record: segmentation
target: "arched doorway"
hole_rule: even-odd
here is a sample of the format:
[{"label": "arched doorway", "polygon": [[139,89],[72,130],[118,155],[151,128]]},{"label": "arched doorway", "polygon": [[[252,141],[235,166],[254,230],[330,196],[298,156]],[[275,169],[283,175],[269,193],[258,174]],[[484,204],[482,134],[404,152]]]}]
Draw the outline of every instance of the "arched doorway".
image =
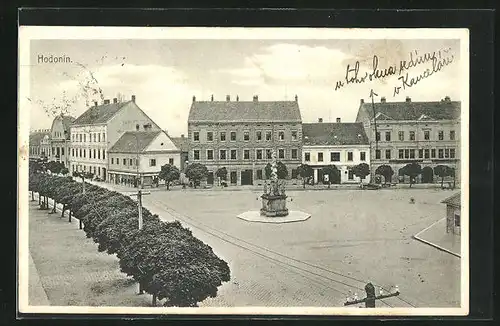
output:
[{"label": "arched doorway", "polygon": [[433,169],[430,167],[424,167],[422,170],[422,183],[433,183],[433,175],[434,177]]}]

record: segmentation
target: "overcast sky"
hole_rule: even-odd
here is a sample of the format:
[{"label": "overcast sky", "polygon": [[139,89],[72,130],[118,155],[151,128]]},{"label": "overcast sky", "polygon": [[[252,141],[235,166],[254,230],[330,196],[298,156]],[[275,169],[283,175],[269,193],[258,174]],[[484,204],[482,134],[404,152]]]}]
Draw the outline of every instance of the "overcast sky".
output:
[{"label": "overcast sky", "polygon": [[[94,77],[105,98],[113,99],[120,92],[127,100],[135,93],[137,104],[157,123],[174,137],[187,132],[187,119],[193,95],[199,100],[209,100],[213,93],[215,100],[225,100],[226,95],[230,95],[232,99],[251,100],[253,95],[258,95],[260,100],[293,100],[297,94],[303,122],[315,122],[320,116],[325,121],[334,121],[339,116],[343,122],[351,122],[355,120],[361,97],[368,101],[371,88],[380,96],[385,96],[388,101],[404,101],[407,95],[414,101],[438,101],[448,95],[453,100],[460,100],[459,40],[366,40],[161,40],[33,40],[31,44],[31,84],[30,97],[32,101],[30,121],[31,129],[50,128],[53,117],[47,115],[41,105],[60,104],[63,97],[69,98],[78,97],[78,101],[70,109],[75,118],[86,110],[84,98],[78,96],[82,91],[82,84]],[[399,95],[393,96],[395,86],[402,86],[397,76],[356,85],[350,84],[335,92],[336,81],[345,79],[347,64],[353,65],[360,60],[360,75],[372,71],[373,54],[378,56],[380,70],[396,64],[398,71],[400,60],[409,60],[409,53],[416,50],[421,54],[450,48],[446,56],[454,55],[453,63],[408,89],[400,91]],[[38,55],[71,57],[72,63],[38,63]],[[433,65],[429,62],[409,70],[410,77],[421,73]]]}]

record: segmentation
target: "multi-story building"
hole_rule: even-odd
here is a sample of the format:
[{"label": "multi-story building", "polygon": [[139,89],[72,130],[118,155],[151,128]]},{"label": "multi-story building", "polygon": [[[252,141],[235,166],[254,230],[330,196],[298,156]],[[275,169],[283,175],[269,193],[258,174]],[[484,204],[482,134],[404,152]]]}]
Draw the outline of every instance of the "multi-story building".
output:
[{"label": "multi-story building", "polygon": [[182,133],[181,137],[171,137],[172,140],[176,146],[180,149],[181,153],[181,157],[180,170],[184,172],[185,165],[189,158],[189,141],[187,137],[183,134]]},{"label": "multi-story building", "polygon": [[433,168],[438,165],[444,165],[456,169],[456,179],[460,180],[460,125],[461,103],[457,101],[452,101],[448,96],[441,100],[433,102],[412,102],[408,96],[405,102],[387,102],[383,96],[380,102],[372,104],[361,101],[356,121],[363,123],[371,144],[371,160],[372,174],[381,165],[390,165],[394,172],[394,177],[404,182],[404,178],[400,169],[408,163],[417,162],[422,166],[423,172],[416,182],[430,183],[435,182]]},{"label": "multi-story building", "polygon": [[[50,148],[50,129],[40,129],[34,131],[30,133],[29,140],[29,156],[30,160],[36,160],[44,158],[48,158],[50,151],[47,149]],[[48,140],[49,147],[47,147],[47,141],[45,140],[46,136]]]},{"label": "multi-story building", "polygon": [[460,221],[461,219],[461,193],[459,192],[442,201],[442,203],[446,204],[446,232],[451,233],[455,235],[461,235],[461,225]]},{"label": "multi-story building", "polygon": [[58,115],[60,116],[55,117],[52,124],[51,133],[51,149],[50,156],[52,160],[57,161],[63,163],[65,167],[69,166],[70,129],[70,125],[75,119],[74,117],[62,115]]},{"label": "multi-story building", "polygon": [[277,159],[286,165],[289,177],[295,173],[296,169],[301,162],[301,146],[302,134],[301,117],[297,95],[294,101],[259,101],[258,96],[254,96],[252,101],[239,101],[238,96],[233,102],[228,95],[224,101],[203,101],[197,101],[193,98],[188,120],[189,156],[189,163],[198,162],[207,166],[209,173],[206,183],[213,184],[215,172],[220,168],[225,167],[228,172],[228,183],[235,185],[251,185],[255,180],[265,179],[265,167],[271,160],[272,150],[276,151]]},{"label": "multi-story building", "polygon": [[127,131],[161,131],[160,127],[143,112],[136,103],[135,95],[132,95],[131,101],[119,102],[116,97],[111,104],[107,98],[101,106],[96,102],[72,123],[70,129],[71,154],[70,163],[70,174],[74,171],[85,171],[90,172],[101,179],[107,180],[107,172],[109,163],[108,156],[108,151],[123,134]]},{"label": "multi-story building", "polygon": [[181,164],[181,152],[165,131],[159,131],[129,131],[124,133],[120,138],[109,150],[109,166],[108,179],[110,183],[133,185],[141,184],[145,186],[150,186],[158,176],[162,166],[166,164],[173,165],[180,169]]},{"label": "multi-story building", "polygon": [[[328,182],[339,183],[360,183],[360,178],[354,175],[352,168],[361,163],[365,163],[370,165],[370,145],[362,123],[341,123],[340,118],[337,118],[336,123],[324,123],[321,117],[317,123],[302,123],[303,140],[302,155],[302,162],[312,167],[314,172],[314,183],[325,181],[322,171],[323,168],[330,165],[334,165],[338,168],[339,176]],[[368,175],[363,181],[368,183],[370,179]]]}]

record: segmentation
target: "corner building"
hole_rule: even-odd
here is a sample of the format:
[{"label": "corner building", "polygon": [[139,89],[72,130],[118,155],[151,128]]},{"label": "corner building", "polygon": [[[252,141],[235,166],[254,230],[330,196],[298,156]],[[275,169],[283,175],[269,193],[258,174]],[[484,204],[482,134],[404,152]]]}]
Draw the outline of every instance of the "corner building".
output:
[{"label": "corner building", "polygon": [[189,149],[188,164],[196,162],[207,166],[209,173],[207,180],[207,184],[214,184],[216,178],[216,171],[224,166],[228,171],[227,180],[230,185],[252,185],[257,180],[265,179],[265,167],[271,160],[272,149],[276,151],[277,159],[286,165],[288,172],[288,178],[296,177],[296,168],[300,165],[302,155],[301,150],[302,130],[301,117],[297,95],[294,101],[259,101],[258,96],[254,96],[252,101],[239,101],[238,97],[233,102],[228,95],[224,101],[203,101],[198,101],[193,97],[188,120],[188,129]]}]

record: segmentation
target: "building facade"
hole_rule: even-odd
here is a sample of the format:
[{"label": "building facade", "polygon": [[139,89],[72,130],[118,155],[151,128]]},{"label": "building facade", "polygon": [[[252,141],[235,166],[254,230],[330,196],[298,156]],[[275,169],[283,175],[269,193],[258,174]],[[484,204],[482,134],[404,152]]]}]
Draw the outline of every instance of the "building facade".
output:
[{"label": "building facade", "polygon": [[70,125],[76,119],[70,116],[60,115],[53,120],[51,131],[51,150],[50,155],[53,161],[57,161],[63,163],[65,167],[69,167],[69,162],[70,158],[69,154],[70,146]]},{"label": "building facade", "polygon": [[189,159],[189,141],[187,137],[183,134],[182,133],[181,137],[171,137],[172,140],[176,146],[181,152],[180,157],[181,162],[180,165],[180,171],[184,171],[186,163]]},{"label": "building facade", "polygon": [[115,98],[111,104],[109,100],[105,100],[101,106],[96,103],[81,115],[71,124],[70,131],[70,141],[71,145],[70,162],[70,173],[77,171],[85,171],[93,173],[95,176],[103,180],[107,180],[108,166],[109,166],[108,151],[125,132],[130,131],[160,131],[159,126],[150,119],[138,106],[134,94],[130,101],[120,102]]},{"label": "building facade", "polygon": [[36,160],[46,158],[48,159],[48,155],[49,153],[47,145],[46,136],[49,139],[48,144],[50,144],[50,129],[40,129],[34,131],[30,133],[29,138],[29,156],[30,160]]},{"label": "building facade", "polygon": [[459,192],[452,196],[442,201],[442,203],[446,204],[446,221],[447,219],[446,228],[446,232],[451,233],[457,235],[461,235],[461,193]]},{"label": "building facade", "polygon": [[392,182],[409,182],[408,177],[403,176],[401,168],[410,163],[414,162],[420,164],[424,172],[417,178],[416,183],[435,183],[439,179],[434,175],[433,168],[438,165],[445,165],[456,170],[456,182],[459,184],[460,176],[460,123],[461,103],[457,101],[451,101],[449,97],[435,102],[414,102],[408,97],[405,102],[387,102],[383,96],[380,102],[372,104],[361,101],[356,121],[363,124],[371,146],[371,165],[373,175],[380,165],[389,165],[394,171]]},{"label": "building facade", "polygon": [[302,130],[300,110],[297,97],[292,101],[259,101],[258,96],[254,96],[253,101],[239,101],[238,97],[233,102],[228,95],[224,101],[203,101],[198,101],[193,97],[188,123],[189,154],[188,159],[189,163],[197,162],[207,166],[209,173],[207,184],[214,184],[216,171],[224,166],[228,171],[227,182],[231,185],[252,185],[257,180],[265,179],[265,166],[270,163],[272,150],[276,151],[277,159],[286,165],[290,178],[302,160],[301,148]]},{"label": "building facade", "polygon": [[[314,172],[314,183],[349,183],[370,182],[369,176],[362,180],[354,174],[352,168],[357,165],[363,163],[370,165],[370,147],[368,139],[362,123],[341,123],[339,117],[336,123],[324,123],[320,117],[317,123],[302,123],[303,134],[302,163],[311,166]],[[335,165],[339,171],[339,175],[332,180],[327,179],[323,176],[322,169],[330,165]]]},{"label": "building facade", "polygon": [[181,151],[164,131],[141,131],[137,132],[125,132],[115,144],[109,149],[109,164],[108,181],[115,184],[152,186],[157,179],[163,165],[168,164],[175,166],[180,169],[181,165]]}]

